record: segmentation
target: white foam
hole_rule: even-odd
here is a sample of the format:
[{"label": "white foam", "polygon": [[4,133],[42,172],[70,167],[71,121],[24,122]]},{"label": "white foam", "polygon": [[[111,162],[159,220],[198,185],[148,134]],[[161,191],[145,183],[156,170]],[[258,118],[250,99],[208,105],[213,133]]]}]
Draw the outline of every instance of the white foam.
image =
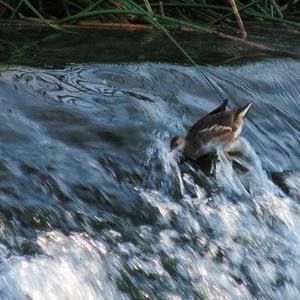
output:
[{"label": "white foam", "polygon": [[44,254],[36,255],[33,257],[19,257],[15,256],[6,261],[6,269],[0,276],[2,284],[0,288],[1,295],[5,295],[3,299],[13,299],[24,300],[29,298],[33,300],[56,300],[70,299],[79,300],[86,299],[90,300],[113,299],[128,299],[118,291],[114,282],[108,278],[105,257],[107,253],[104,245],[100,242],[95,241],[87,236],[78,234],[74,234],[68,237],[59,232],[55,231],[45,235],[41,235],[38,239],[38,243]]}]

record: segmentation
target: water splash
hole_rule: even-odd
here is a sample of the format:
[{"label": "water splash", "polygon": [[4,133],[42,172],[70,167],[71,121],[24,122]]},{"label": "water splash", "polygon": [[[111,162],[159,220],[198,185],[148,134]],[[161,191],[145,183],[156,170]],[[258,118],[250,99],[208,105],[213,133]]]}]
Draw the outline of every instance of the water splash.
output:
[{"label": "water splash", "polygon": [[179,184],[180,191],[182,196],[184,193],[184,185],[180,168],[179,163],[179,154],[175,151],[171,151],[169,146],[170,136],[166,133],[158,133],[157,137],[154,143],[150,145],[147,151],[147,156],[146,165],[150,170],[150,184],[152,183],[156,184],[158,179],[155,175],[159,174],[158,169],[161,167],[163,171],[163,178],[160,178],[159,181],[160,185],[165,189],[164,192],[170,191],[174,186],[174,185]]},{"label": "water splash", "polygon": [[[182,131],[218,104],[208,85],[189,67],[159,64],[123,65],[78,65],[59,70],[16,67],[3,71],[0,78],[2,111],[1,126],[0,194],[1,198],[0,227],[0,260],[0,299],[74,299],[82,297],[90,299],[150,299],[159,297],[165,299],[300,299],[299,182],[299,122],[295,119],[300,110],[297,100],[298,61],[277,60],[250,64],[202,67],[204,72],[208,71],[230,100],[230,108],[253,100],[254,106],[242,132],[244,137],[229,156],[220,151],[214,174],[206,175],[191,164],[178,162],[178,157],[169,152],[170,132]],[[272,171],[278,172],[282,185],[275,186],[271,180]],[[58,231],[69,232],[69,237]]]},{"label": "water splash", "polygon": [[[247,196],[269,192],[280,192],[268,177],[267,173],[263,169],[260,159],[249,143],[245,138],[240,138],[230,150],[235,153],[231,155],[225,153],[223,149],[218,149],[216,160],[212,162],[212,173],[216,180],[216,184],[224,188],[228,191],[232,191],[240,195],[247,195]],[[168,142],[170,139],[168,134],[158,134],[156,140],[148,149],[146,166],[151,169],[151,183],[157,186],[158,181],[156,177],[159,173],[157,168],[161,165],[164,176],[160,179],[159,183],[165,188],[164,192],[169,192],[177,184],[179,185],[181,194],[183,197],[187,196],[187,189],[193,189],[193,193],[197,193],[201,188],[194,182],[193,177],[195,170],[189,175],[188,173],[182,173],[180,163],[180,153],[174,151],[170,152]],[[207,176],[200,172],[195,172],[201,176]]]},{"label": "water splash", "polygon": [[110,299],[129,299],[117,290],[114,282],[109,279],[107,272],[108,267],[106,262],[107,250],[104,243],[92,239],[86,235],[74,234],[68,237],[57,231],[54,231],[38,236],[38,243],[43,253],[30,258],[24,257],[12,256],[6,260],[5,266],[0,275],[1,280],[0,293],[3,299],[30,299],[34,300],[51,299]]},{"label": "water splash", "polygon": [[251,145],[246,139],[241,137],[229,150],[229,154],[225,154],[223,150],[219,148],[218,155],[218,160],[216,164],[215,173],[217,180],[224,186],[240,194],[251,195],[262,194],[267,192],[282,193],[272,182],[269,178],[266,171],[263,168],[259,157]]}]

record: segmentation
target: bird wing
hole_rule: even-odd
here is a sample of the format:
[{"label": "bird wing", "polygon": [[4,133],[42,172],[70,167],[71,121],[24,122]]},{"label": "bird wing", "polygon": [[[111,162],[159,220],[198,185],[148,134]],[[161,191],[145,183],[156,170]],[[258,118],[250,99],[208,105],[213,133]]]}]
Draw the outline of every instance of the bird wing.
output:
[{"label": "bird wing", "polygon": [[228,126],[217,125],[213,125],[213,126],[197,131],[194,135],[190,136],[187,137],[187,141],[190,142],[189,145],[193,145],[193,147],[198,148],[205,147],[203,146],[208,145],[214,147],[218,144],[219,144],[222,139],[223,136],[228,134],[232,132],[232,128]]},{"label": "bird wing", "polygon": [[232,132],[232,128],[228,126],[217,125],[216,125],[199,130],[192,135],[190,134],[187,135],[186,140],[185,155],[193,159],[197,159],[204,154],[210,153],[210,152],[218,147],[223,140],[223,136],[228,134]]},{"label": "bird wing", "polygon": [[201,129],[203,130],[198,131],[197,135],[200,136],[204,137],[207,136],[211,136],[218,137],[223,135],[226,134],[230,133],[232,130],[232,128],[228,126],[217,125],[213,125],[212,127]]},{"label": "bird wing", "polygon": [[187,137],[191,137],[199,134],[200,132],[201,131],[206,130],[211,131],[211,133],[216,131],[220,132],[222,131],[221,127],[232,127],[235,114],[235,109],[230,111],[219,112],[211,115],[208,115],[201,119],[192,126],[187,135]]},{"label": "bird wing", "polygon": [[189,131],[193,131],[194,129],[199,127],[199,125],[206,121],[210,119],[210,117],[216,114],[223,112],[225,112],[227,106],[228,100],[229,99],[225,99],[223,103],[218,107],[217,108],[206,115],[192,126],[189,130]]}]

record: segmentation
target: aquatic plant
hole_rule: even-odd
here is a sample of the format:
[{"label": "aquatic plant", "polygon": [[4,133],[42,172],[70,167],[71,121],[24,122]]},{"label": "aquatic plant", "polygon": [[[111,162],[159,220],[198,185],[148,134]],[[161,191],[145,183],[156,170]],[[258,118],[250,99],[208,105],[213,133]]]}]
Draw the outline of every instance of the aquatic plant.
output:
[{"label": "aquatic plant", "polygon": [[[16,0],[8,1],[0,0],[0,16],[4,21],[19,19],[27,20],[33,17],[53,28],[58,30],[64,27],[87,24],[92,27],[116,24],[121,28],[146,28],[145,25],[149,25],[153,28],[160,30],[171,40],[188,59],[191,63],[195,64],[195,62],[170,34],[169,30],[174,29],[210,32],[226,38],[239,39],[235,36],[226,34],[217,29],[217,25],[222,25],[224,29],[233,31],[237,24],[241,35],[241,39],[245,40],[247,36],[247,29],[244,25],[244,21],[253,21],[261,23],[270,22],[295,29],[300,28],[300,0],[287,0],[283,1],[273,0],[255,0],[251,1],[231,0],[227,1],[187,0],[166,1],[160,0],[60,0],[55,1],[45,0]],[[251,46],[262,46],[252,43],[247,43]]]}]

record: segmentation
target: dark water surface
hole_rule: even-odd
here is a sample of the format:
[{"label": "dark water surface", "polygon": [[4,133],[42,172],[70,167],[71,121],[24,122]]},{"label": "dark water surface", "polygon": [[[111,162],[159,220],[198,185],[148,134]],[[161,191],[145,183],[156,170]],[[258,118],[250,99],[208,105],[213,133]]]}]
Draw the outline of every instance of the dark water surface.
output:
[{"label": "dark water surface", "polygon": [[[180,55],[159,34],[141,33],[98,33],[78,34],[30,35],[5,31],[1,34],[0,101],[0,299],[7,299],[300,299],[300,60],[282,52],[300,49],[300,35],[277,36],[280,42],[275,53],[263,52],[207,36],[195,38],[192,46],[189,38],[180,37],[201,64],[198,68],[185,65]],[[223,98],[230,98],[229,107],[254,102],[237,148],[239,153],[228,159],[221,151],[213,175],[208,176],[188,164],[178,165],[176,158],[168,153],[170,136],[184,133],[192,123],[222,102]],[[271,46],[275,36],[269,35],[260,40],[257,34],[256,39]],[[234,167],[233,161],[238,162],[240,167]]]}]

